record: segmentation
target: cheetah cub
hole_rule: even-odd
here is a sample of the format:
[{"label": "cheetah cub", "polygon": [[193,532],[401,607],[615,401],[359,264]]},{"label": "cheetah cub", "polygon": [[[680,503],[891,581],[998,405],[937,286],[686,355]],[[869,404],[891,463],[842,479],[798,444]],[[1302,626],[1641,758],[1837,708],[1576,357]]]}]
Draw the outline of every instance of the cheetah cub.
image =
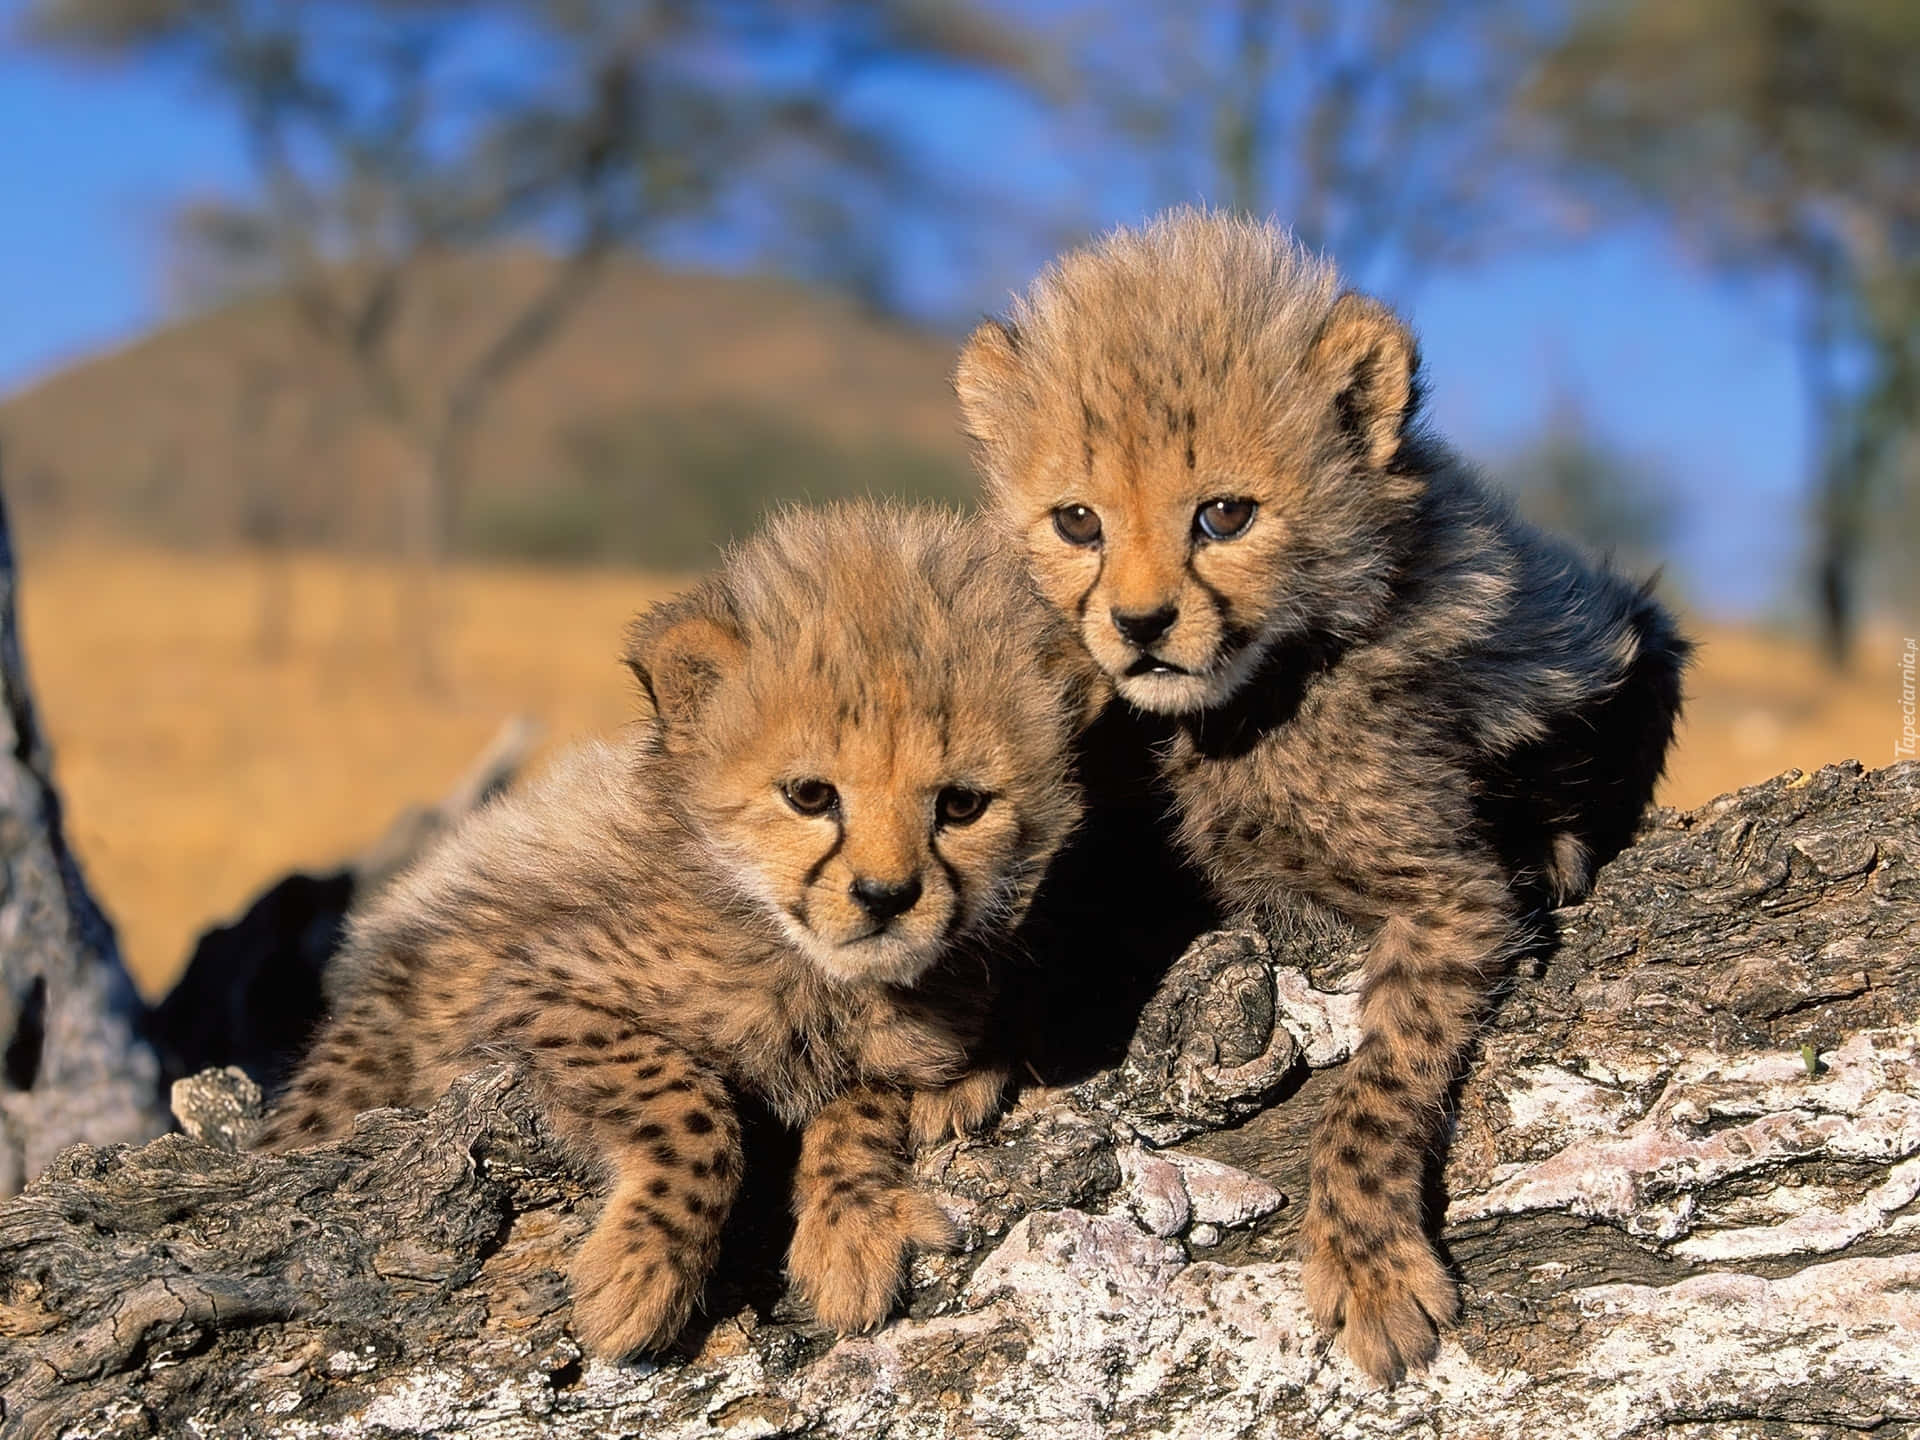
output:
[{"label": "cheetah cub", "polygon": [[1126,702],[1169,718],[1172,736],[1158,762],[1174,796],[1181,844],[1232,907],[1328,906],[1372,933],[1363,987],[1363,1038],[1315,1126],[1303,1274],[1312,1312],[1370,1375],[1387,1382],[1428,1361],[1457,1306],[1456,1288],[1422,1229],[1422,1171],[1491,985],[1526,942],[1541,908],[1583,895],[1597,866],[1625,845],[1665,763],[1688,647],[1651,595],[1524,525],[1418,423],[1415,344],[1406,326],[1376,300],[1340,291],[1335,271],[1272,226],[1182,210],[1057,261],[1000,322],[986,322],[967,341],[955,380],[998,518]]},{"label": "cheetah cub", "polygon": [[733,1095],[750,1091],[802,1132],[789,1272],[823,1324],[845,1331],[871,1328],[887,1316],[911,1249],[952,1243],[944,1212],[905,1183],[908,1142],[981,1125],[997,1110],[1003,1076],[969,1061],[987,998],[984,971],[1080,813],[1068,748],[1101,680],[1019,567],[978,525],[948,514],[862,505],[787,514],[731,555],[721,573],[634,623],[625,655],[653,710],[632,743],[578,748],[541,781],[486,808],[352,919],[333,985],[337,1005],[270,1122],[265,1143],[278,1149],[342,1136],[365,1107],[429,1104],[455,1076],[491,1058],[521,1063],[562,1135],[601,1167],[611,1187],[602,1214],[570,1266],[576,1332],[591,1351],[608,1358],[667,1345],[682,1328],[709,1272],[743,1166]]}]

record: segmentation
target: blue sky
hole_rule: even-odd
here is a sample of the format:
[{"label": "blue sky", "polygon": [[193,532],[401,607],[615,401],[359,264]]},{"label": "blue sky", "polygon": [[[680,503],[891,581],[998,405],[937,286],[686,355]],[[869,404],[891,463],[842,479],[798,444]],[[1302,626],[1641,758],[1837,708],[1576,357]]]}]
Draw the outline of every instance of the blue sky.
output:
[{"label": "blue sky", "polygon": [[[1491,465],[1540,427],[1558,402],[1574,402],[1610,442],[1670,476],[1683,522],[1673,562],[1698,604],[1716,612],[1754,614],[1796,605],[1807,426],[1791,346],[1791,298],[1779,286],[1718,284],[1658,232],[1627,227],[1551,250],[1501,255],[1469,268],[1430,273],[1404,301],[1424,342],[1434,421],[1467,453]],[[169,204],[189,195],[242,189],[247,169],[236,135],[220,110],[180,82],[126,68],[53,65],[0,43],[0,193],[8,197],[6,224],[0,225],[0,393],[10,392],[76,359],[135,337],[167,317],[161,238]],[[18,11],[17,0],[0,0],[0,32]],[[986,293],[979,307],[994,308],[1003,297]]]},{"label": "blue sky", "polygon": [[[161,238],[169,204],[195,191],[237,188],[245,178],[245,162],[230,124],[190,92],[119,67],[54,67],[25,56],[0,40],[0,158],[0,194],[7,196],[7,221],[0,225],[0,391],[9,391],[92,351],[136,336],[165,317]],[[18,7],[0,3],[0,30]]]}]

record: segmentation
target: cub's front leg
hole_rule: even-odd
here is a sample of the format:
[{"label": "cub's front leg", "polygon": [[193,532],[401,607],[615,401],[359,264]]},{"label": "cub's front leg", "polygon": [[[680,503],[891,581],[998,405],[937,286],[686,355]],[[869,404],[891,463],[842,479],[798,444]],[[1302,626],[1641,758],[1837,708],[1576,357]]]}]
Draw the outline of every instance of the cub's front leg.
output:
[{"label": "cub's front leg", "polygon": [[1340,1331],[1355,1363],[1385,1384],[1427,1364],[1437,1348],[1439,1330],[1458,1313],[1457,1289],[1423,1230],[1423,1172],[1440,1130],[1448,1095],[1469,1047],[1492,982],[1512,957],[1518,938],[1507,887],[1497,867],[1468,855],[1409,855],[1399,872],[1420,877],[1381,923],[1365,962],[1361,1043],[1338,1077],[1313,1135],[1303,1274],[1309,1305],[1322,1328]]},{"label": "cub's front leg", "polygon": [[[1220,825],[1220,812],[1196,803],[1187,815],[1191,843],[1208,862],[1222,897],[1268,896],[1282,904],[1304,893],[1374,932],[1364,967],[1360,1040],[1351,1059],[1334,1077],[1311,1141],[1309,1201],[1302,1225],[1305,1296],[1320,1327],[1340,1333],[1350,1357],[1374,1379],[1388,1384],[1433,1358],[1440,1329],[1458,1313],[1457,1288],[1425,1231],[1423,1176],[1492,984],[1512,959],[1522,933],[1505,869],[1479,837],[1467,778],[1441,766],[1326,764],[1340,734],[1367,734],[1368,716],[1338,716],[1327,721],[1330,737],[1308,735],[1265,782],[1281,798],[1261,826]],[[1417,752],[1425,741],[1412,723],[1380,727]]]},{"label": "cub's front leg", "polygon": [[865,1331],[881,1324],[891,1310],[913,1248],[948,1249],[957,1241],[953,1226],[933,1199],[904,1185],[911,1100],[904,1090],[867,1086],[848,1091],[824,1108],[805,1128],[794,1192],[797,1227],[788,1260],[789,1272],[822,1324],[843,1332]]},{"label": "cub's front leg", "polygon": [[556,1006],[532,1017],[517,1041],[529,1056],[534,1080],[559,1129],[601,1159],[613,1182],[602,1213],[570,1267],[575,1333],[590,1352],[610,1359],[668,1345],[682,1330],[717,1255],[720,1233],[737,1192],[742,1168],[738,1121],[721,1079],[670,1042],[610,1018],[604,1010]]},{"label": "cub's front leg", "polygon": [[999,1116],[1010,1075],[1006,1065],[980,1062],[949,1085],[913,1091],[910,1113],[910,1141],[916,1148],[978,1133]]}]

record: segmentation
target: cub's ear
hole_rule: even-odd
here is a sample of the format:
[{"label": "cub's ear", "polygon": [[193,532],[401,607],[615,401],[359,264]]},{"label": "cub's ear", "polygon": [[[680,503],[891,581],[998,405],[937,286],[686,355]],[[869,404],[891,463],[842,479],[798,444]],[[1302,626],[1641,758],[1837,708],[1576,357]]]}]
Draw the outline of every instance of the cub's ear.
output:
[{"label": "cub's ear", "polygon": [[1349,291],[1337,299],[1307,353],[1304,369],[1330,397],[1342,428],[1350,435],[1362,459],[1375,470],[1384,469],[1394,458],[1416,406],[1417,347],[1409,329],[1391,310],[1373,298]]},{"label": "cub's ear", "polygon": [[953,379],[966,428],[991,462],[1004,454],[1013,436],[1027,384],[1018,330],[1010,324],[992,318],[980,324],[963,344]]},{"label": "cub's ear", "polygon": [[742,660],[746,645],[730,607],[713,586],[706,586],[655,607],[630,624],[623,659],[638,679],[661,722],[679,726],[693,717],[722,678]]}]

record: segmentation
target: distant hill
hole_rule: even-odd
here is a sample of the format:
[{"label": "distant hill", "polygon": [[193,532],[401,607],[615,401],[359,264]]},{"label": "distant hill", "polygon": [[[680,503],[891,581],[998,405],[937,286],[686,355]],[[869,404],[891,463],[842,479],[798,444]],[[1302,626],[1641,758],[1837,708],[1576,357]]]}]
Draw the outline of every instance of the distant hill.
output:
[{"label": "distant hill", "polygon": [[[973,488],[948,380],[953,343],[876,320],[845,301],[776,280],[668,272],[635,259],[618,259],[556,339],[499,391],[477,439],[472,490],[459,522],[459,548],[473,552],[682,565],[710,554],[713,541],[748,525],[770,498],[874,491],[964,498]],[[177,543],[223,543],[278,530],[296,543],[383,548],[397,531],[411,453],[365,419],[348,374],[325,370],[326,352],[297,342],[284,299],[268,296],[183,320],[122,349],[86,360],[0,402],[0,436],[17,524],[27,546],[64,531],[119,534]],[[550,261],[520,250],[444,261],[402,318],[397,350],[410,374],[442,375],[543,279]]]}]

